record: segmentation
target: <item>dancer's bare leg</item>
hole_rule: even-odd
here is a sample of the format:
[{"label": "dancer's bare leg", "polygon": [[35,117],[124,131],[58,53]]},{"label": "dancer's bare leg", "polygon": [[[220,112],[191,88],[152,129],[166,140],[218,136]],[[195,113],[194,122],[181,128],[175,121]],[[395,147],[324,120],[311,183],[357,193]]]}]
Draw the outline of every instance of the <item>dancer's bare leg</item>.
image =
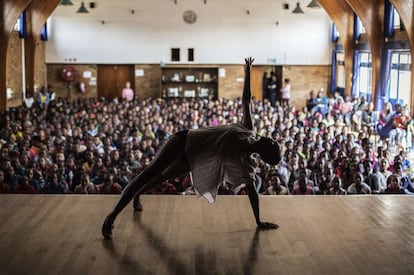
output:
[{"label": "dancer's bare leg", "polygon": [[144,171],[134,178],[124,189],[119,200],[112,211],[107,217],[102,228],[102,233],[105,238],[112,238],[112,224],[120,212],[126,207],[136,194],[140,194],[159,185],[166,180],[173,177],[180,176],[190,171],[190,169],[185,154],[185,139],[174,134],[168,141],[161,150]]},{"label": "dancer's bare leg", "polygon": [[184,175],[190,171],[190,169],[186,160],[185,161],[178,159],[176,163],[173,164],[158,175],[154,177],[146,183],[144,187],[139,190],[134,197],[134,209],[139,211],[143,211],[142,205],[140,201],[140,195],[145,193],[158,186],[162,183],[169,179],[175,178],[175,177]]}]

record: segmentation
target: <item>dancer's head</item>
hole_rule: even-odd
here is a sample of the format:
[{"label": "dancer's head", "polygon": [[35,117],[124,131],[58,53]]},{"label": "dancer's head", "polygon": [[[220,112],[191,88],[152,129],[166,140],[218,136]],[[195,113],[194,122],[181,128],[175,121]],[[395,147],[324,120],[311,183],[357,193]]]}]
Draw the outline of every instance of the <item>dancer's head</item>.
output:
[{"label": "dancer's head", "polygon": [[270,138],[262,137],[256,142],[255,151],[261,156],[262,160],[269,164],[274,165],[278,164],[281,158],[280,153],[280,148],[277,142]]}]

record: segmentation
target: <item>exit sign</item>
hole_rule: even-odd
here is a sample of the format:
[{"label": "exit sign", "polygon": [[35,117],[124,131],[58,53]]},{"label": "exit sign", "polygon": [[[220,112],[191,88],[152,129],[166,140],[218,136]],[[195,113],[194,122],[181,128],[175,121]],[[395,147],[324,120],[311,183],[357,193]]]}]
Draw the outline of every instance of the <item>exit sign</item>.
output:
[{"label": "exit sign", "polygon": [[277,63],[277,59],[275,58],[268,58],[267,61],[268,64],[276,64]]}]

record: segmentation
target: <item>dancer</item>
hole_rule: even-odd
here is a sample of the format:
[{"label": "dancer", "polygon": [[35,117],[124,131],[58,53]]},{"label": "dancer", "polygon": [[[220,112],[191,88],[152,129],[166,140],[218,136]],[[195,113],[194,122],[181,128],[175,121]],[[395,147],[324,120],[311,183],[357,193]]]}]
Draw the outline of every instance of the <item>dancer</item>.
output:
[{"label": "dancer", "polygon": [[251,155],[256,152],[265,162],[275,166],[280,160],[280,149],[278,144],[270,138],[256,136],[253,130],[253,124],[251,116],[251,107],[250,72],[254,58],[250,57],[245,59],[245,79],[242,98],[243,116],[242,124],[225,125],[180,131],[170,137],[168,141],[148,166],[125,187],[119,200],[113,209],[106,218],[102,227],[102,234],[107,239],[112,238],[113,223],[117,216],[133,198],[135,210],[143,210],[139,199],[140,195],[169,179],[191,172],[192,183],[198,195],[205,197],[210,203],[214,202],[217,194],[218,186],[225,181],[231,184],[235,188],[241,184],[245,184],[258,229],[277,229],[278,225],[260,220],[259,209],[259,197],[254,186],[255,178],[254,168],[256,164]]}]

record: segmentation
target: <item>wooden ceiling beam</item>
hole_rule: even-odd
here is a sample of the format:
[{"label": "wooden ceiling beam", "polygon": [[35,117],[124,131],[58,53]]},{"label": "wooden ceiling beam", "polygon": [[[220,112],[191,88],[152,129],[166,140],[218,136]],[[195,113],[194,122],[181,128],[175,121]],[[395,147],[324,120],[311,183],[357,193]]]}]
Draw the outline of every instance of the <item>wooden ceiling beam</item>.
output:
[{"label": "wooden ceiling beam", "polygon": [[384,0],[373,0],[369,1],[363,0],[347,0],[348,3],[358,16],[360,19],[365,29],[371,52],[372,68],[372,100],[375,102],[376,95],[379,84],[379,79],[381,63],[381,57],[385,42],[384,35]]},{"label": "wooden ceiling beam", "polygon": [[0,81],[0,111],[6,110],[7,106],[7,96],[6,92],[7,88],[6,82],[7,76],[6,72],[7,64],[7,54],[10,36],[10,35],[17,20],[20,15],[26,8],[30,4],[30,0],[3,0],[0,4],[0,13],[2,17],[0,21]]},{"label": "wooden ceiling beam", "polygon": [[27,27],[27,36],[25,40],[25,48],[26,86],[27,88],[26,92],[28,97],[33,97],[35,92],[34,89],[35,78],[35,73],[36,63],[35,65],[36,46],[40,40],[40,35],[42,28],[51,14],[56,8],[61,0],[32,0],[26,11]]},{"label": "wooden ceiling beam", "polygon": [[330,0],[318,0],[319,4],[323,7],[334,23],[337,28],[340,35],[340,42],[344,48],[345,62],[345,94],[350,96],[351,92],[352,82],[353,55],[354,49],[353,32],[354,20],[353,22],[354,14],[352,9],[349,5],[346,0],[338,0],[334,1]]}]

